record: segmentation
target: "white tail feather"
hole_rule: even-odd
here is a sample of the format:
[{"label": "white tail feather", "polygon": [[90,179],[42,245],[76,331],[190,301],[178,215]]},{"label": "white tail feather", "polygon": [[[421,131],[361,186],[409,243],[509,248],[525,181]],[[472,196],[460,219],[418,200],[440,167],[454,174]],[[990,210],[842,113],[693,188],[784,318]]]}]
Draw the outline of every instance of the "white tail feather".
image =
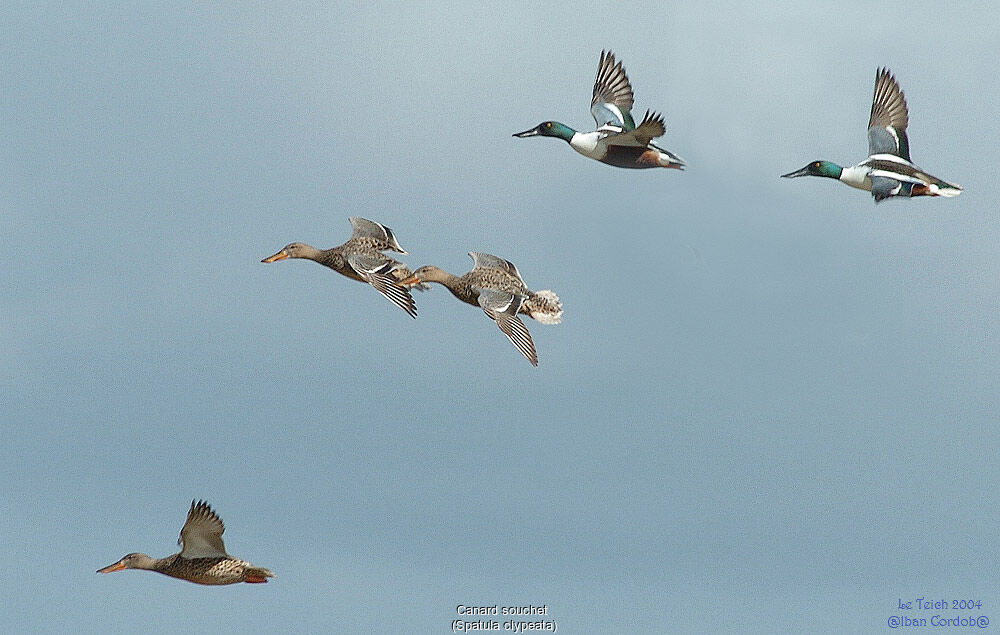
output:
[{"label": "white tail feather", "polygon": [[960,194],[962,190],[960,187],[955,186],[954,188],[950,187],[939,187],[933,184],[931,187],[935,195],[939,196],[948,197],[952,197],[956,196]]},{"label": "white tail feather", "polygon": [[528,306],[529,310],[529,316],[543,324],[557,324],[561,322],[562,309],[562,305],[557,295],[550,290],[542,290],[534,293],[533,302]]}]

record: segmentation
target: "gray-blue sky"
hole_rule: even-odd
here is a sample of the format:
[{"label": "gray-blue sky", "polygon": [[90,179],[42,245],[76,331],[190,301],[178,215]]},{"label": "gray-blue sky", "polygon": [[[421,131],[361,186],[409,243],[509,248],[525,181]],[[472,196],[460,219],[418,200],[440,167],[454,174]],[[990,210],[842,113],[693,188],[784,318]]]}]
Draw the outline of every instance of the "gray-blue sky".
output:
[{"label": "gray-blue sky", "polygon": [[[0,21],[2,243],[7,260],[0,297],[0,379],[5,400],[0,464],[9,513],[0,518],[6,579],[0,627],[89,632],[270,631],[444,632],[458,604],[545,603],[566,632],[761,631],[861,632],[882,628],[900,596],[978,598],[994,618],[998,364],[997,309],[1000,304],[995,133],[997,10],[913,5],[906,24],[872,20],[870,5],[777,4],[733,11],[728,3],[657,7],[637,2],[613,17],[576,7],[504,2],[488,6],[334,4],[139,9],[62,3],[6,5]],[[437,288],[416,296],[421,318],[413,322],[372,290],[309,263],[258,264],[291,239],[328,247],[346,239],[352,214],[392,226],[414,266],[432,263],[461,274],[473,249],[512,259],[532,287],[555,289],[567,309],[559,327],[530,323],[541,365],[533,369],[485,317]],[[601,48],[613,48],[630,73],[638,110],[662,109],[669,130],[662,144],[689,160],[687,172],[618,170],[585,160],[556,140],[509,137],[548,118],[588,130],[591,83]],[[893,69],[909,99],[911,154],[918,165],[967,189],[958,199],[894,201],[875,206],[867,194],[818,178],[783,182],[777,176],[821,157],[847,164],[863,158],[874,73],[881,64]],[[190,499],[207,498],[226,521],[228,550],[278,573],[269,585],[208,589],[144,573],[93,574],[128,551],[170,554]]]}]

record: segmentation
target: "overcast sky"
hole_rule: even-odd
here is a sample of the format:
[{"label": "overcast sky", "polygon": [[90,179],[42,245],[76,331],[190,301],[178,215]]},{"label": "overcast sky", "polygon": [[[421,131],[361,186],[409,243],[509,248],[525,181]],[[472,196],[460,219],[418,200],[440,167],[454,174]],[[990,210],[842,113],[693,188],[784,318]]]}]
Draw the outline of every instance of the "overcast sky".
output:
[{"label": "overcast sky", "polygon": [[[997,484],[1000,274],[996,118],[1000,10],[909,3],[904,16],[860,3],[764,3],[733,11],[731,3],[636,3],[601,9],[504,1],[496,4],[174,3],[157,9],[55,2],[6,3],[0,11],[1,244],[7,265],[0,274],[0,470],[4,500],[0,632],[448,632],[458,605],[543,604],[566,633],[707,632],[877,632],[905,599],[980,599],[981,613],[1000,626],[996,571],[1000,501]],[[414,321],[371,289],[310,262],[259,263],[291,240],[328,248],[347,239],[354,214],[392,227],[412,267],[431,263],[460,275],[470,268],[469,250],[513,260],[530,287],[559,293],[566,312],[558,327],[527,320],[541,363],[534,369],[479,310],[454,300],[441,286],[415,295],[420,316]],[[620,170],[586,159],[556,139],[510,137],[549,118],[589,131],[592,81],[603,47],[623,61],[635,90],[635,111],[662,110],[668,131],[660,143],[688,160],[688,170]],[[912,159],[926,171],[966,188],[960,197],[884,202],[830,180],[778,178],[818,158],[848,165],[863,160],[874,76],[882,64],[893,70],[907,96]],[[270,584],[208,588],[146,572],[93,573],[131,551],[169,556],[192,498],[207,498],[225,521],[228,552],[276,572]]]}]

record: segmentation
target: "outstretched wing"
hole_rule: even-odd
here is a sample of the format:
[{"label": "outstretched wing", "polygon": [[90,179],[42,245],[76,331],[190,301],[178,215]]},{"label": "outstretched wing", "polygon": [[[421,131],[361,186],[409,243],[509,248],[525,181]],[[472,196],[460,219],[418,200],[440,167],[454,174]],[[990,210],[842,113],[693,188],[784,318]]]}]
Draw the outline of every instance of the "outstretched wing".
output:
[{"label": "outstretched wing", "polygon": [[180,533],[178,543],[182,548],[179,556],[186,558],[227,557],[222,537],[224,526],[223,522],[205,501],[192,501],[186,521]]},{"label": "outstretched wing", "polygon": [[493,255],[479,252],[469,252],[468,256],[471,256],[474,262],[474,268],[485,268],[498,269],[506,272],[514,276],[524,285],[524,281],[515,265],[511,262]]},{"label": "outstretched wing", "polygon": [[[666,131],[664,121],[662,115],[657,113],[652,113],[647,109],[641,124],[632,131],[623,133],[617,136],[631,135],[637,145],[646,146],[655,138],[664,135]],[[616,140],[611,142],[616,144]]]},{"label": "outstretched wing", "polygon": [[380,293],[412,317],[416,319],[417,314],[415,303],[408,290],[396,284],[397,278],[391,273],[403,264],[386,257],[379,258],[365,254],[349,254],[346,258],[348,263],[359,275]]},{"label": "outstretched wing", "polygon": [[348,217],[353,229],[352,238],[371,238],[384,244],[379,246],[380,250],[391,250],[405,255],[407,252],[402,249],[390,228],[379,223],[359,217]]},{"label": "outstretched wing", "polygon": [[537,356],[533,342],[527,329],[517,316],[519,310],[524,300],[524,296],[493,289],[476,289],[479,293],[478,302],[488,316],[495,321],[500,329],[514,345],[535,367],[538,363]]},{"label": "outstretched wing", "polygon": [[898,83],[887,68],[881,68],[877,71],[868,133],[869,145],[869,155],[882,154],[893,154],[911,162],[906,131],[908,123],[908,111],[904,95]]},{"label": "outstretched wing", "polygon": [[599,129],[608,125],[621,130],[630,130],[636,128],[630,112],[634,102],[634,95],[628,78],[621,62],[616,62],[614,53],[602,51],[593,90],[591,112]]},{"label": "outstretched wing", "polygon": [[607,146],[620,146],[645,148],[649,146],[652,139],[665,134],[665,126],[661,115],[647,111],[640,125],[632,130],[607,135]]}]

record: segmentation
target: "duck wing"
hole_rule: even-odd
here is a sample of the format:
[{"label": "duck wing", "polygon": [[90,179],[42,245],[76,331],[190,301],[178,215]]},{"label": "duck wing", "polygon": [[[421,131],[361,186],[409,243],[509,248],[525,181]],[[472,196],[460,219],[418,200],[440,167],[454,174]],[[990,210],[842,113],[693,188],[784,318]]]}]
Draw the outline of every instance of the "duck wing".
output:
[{"label": "duck wing", "polygon": [[883,67],[877,71],[868,133],[869,145],[869,155],[882,154],[892,154],[911,162],[906,131],[908,123],[908,111],[904,94],[896,80],[888,69]]},{"label": "duck wing", "polygon": [[373,239],[379,243],[378,249],[395,251],[402,254],[406,255],[407,253],[399,244],[391,229],[385,225],[359,217],[348,217],[353,229],[351,239],[362,238],[368,238]]},{"label": "duck wing", "polygon": [[538,365],[537,354],[531,336],[527,329],[517,316],[519,310],[525,298],[520,295],[495,289],[489,289],[475,288],[478,293],[478,302],[486,314],[495,321],[499,328],[514,345],[529,361],[534,366]]},{"label": "duck wing", "polygon": [[394,304],[403,310],[412,317],[416,319],[417,313],[415,303],[409,291],[396,284],[397,278],[393,275],[393,271],[402,266],[399,262],[378,254],[368,254],[354,253],[347,256],[346,261],[358,275]]},{"label": "duck wing", "polygon": [[598,128],[610,127],[620,130],[633,130],[635,125],[630,112],[634,103],[633,91],[625,71],[620,61],[616,62],[614,53],[602,51],[593,90],[591,111]]},{"label": "duck wing", "polygon": [[178,543],[182,548],[179,555],[184,558],[228,557],[222,538],[224,523],[205,501],[192,501],[186,521],[180,533]]},{"label": "duck wing", "polygon": [[515,277],[524,285],[523,279],[516,266],[511,262],[493,255],[480,252],[469,252],[468,255],[474,260],[474,269],[497,269],[505,272]]},{"label": "duck wing", "polygon": [[664,135],[666,131],[662,115],[647,111],[640,125],[634,129],[610,135],[607,140],[608,145],[629,146],[645,147],[649,145],[652,139]]}]

